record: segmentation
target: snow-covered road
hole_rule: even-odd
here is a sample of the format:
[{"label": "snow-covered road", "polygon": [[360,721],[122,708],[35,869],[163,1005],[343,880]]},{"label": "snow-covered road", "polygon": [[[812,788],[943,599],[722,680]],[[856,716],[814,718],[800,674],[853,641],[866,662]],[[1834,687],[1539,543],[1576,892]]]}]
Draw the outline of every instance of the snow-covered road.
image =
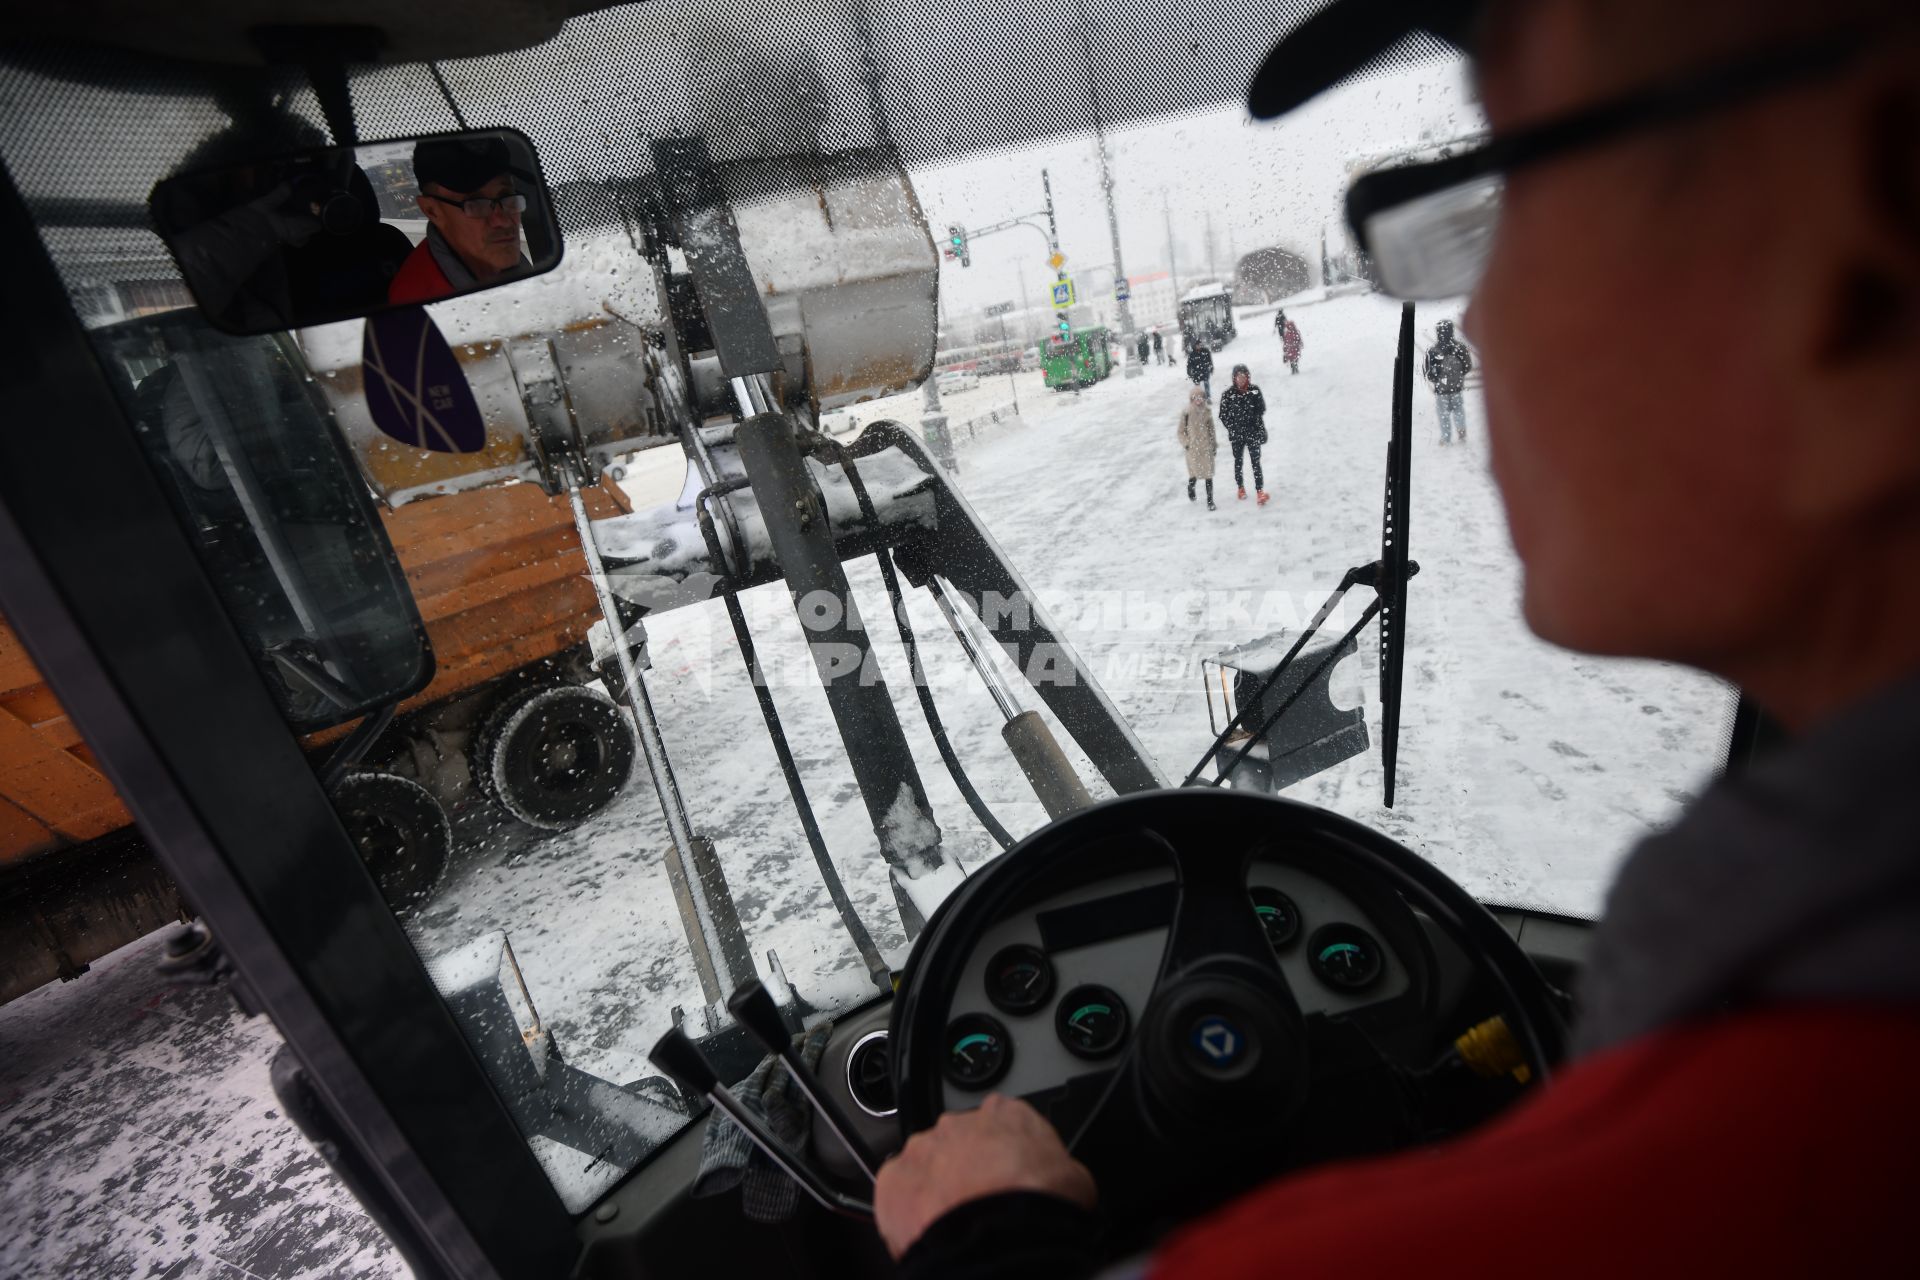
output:
[{"label": "snow-covered road", "polygon": [[[1222,434],[1215,513],[1187,500],[1174,423],[1189,386],[1179,369],[1160,366],[1065,397],[1020,379],[1021,423],[990,424],[962,444],[959,484],[1158,760],[1177,781],[1211,741],[1198,658],[1308,619],[1348,568],[1377,558],[1396,304],[1365,296],[1289,304],[1306,342],[1301,374],[1286,373],[1268,314],[1247,314],[1239,340],[1220,355],[1216,392],[1234,363],[1246,362],[1269,397],[1268,508],[1236,500]],[[1416,386],[1410,550],[1423,569],[1411,586],[1397,807],[1382,808],[1374,628],[1334,684],[1367,701],[1374,749],[1290,791],[1401,838],[1483,898],[1593,914],[1618,858],[1638,835],[1668,818],[1719,761],[1731,701],[1719,683],[1668,667],[1585,658],[1548,647],[1527,634],[1517,609],[1518,573],[1484,457],[1480,405],[1470,401],[1470,443],[1440,448],[1431,394]],[[641,782],[590,826],[536,842],[515,831],[468,841],[439,900],[411,925],[424,953],[448,950],[491,928],[507,930],[535,1000],[573,1062],[616,1081],[650,1074],[643,1056],[676,1007],[702,1004],[662,867],[663,828],[650,789]],[[715,839],[758,961],[774,950],[797,986],[823,1007],[868,989],[805,846],[721,606],[715,602],[649,620],[654,668],[648,680],[696,827]],[[886,872],[783,589],[749,592],[745,606],[826,838],[855,903],[884,948],[903,945]],[[985,800],[1016,835],[1036,828],[1045,816],[999,740],[1000,717],[923,592],[909,604],[949,734]],[[874,629],[879,656],[949,848],[972,867],[996,851],[949,783],[921,717],[892,628]],[[956,422],[1009,402],[1007,378],[992,379],[947,404]],[[871,561],[849,567],[868,625],[886,621],[880,576]],[[677,490],[677,472],[650,458],[628,487]],[[862,423],[889,413],[917,423],[919,398],[856,409]],[[1420,317],[1424,342],[1438,313]]]}]

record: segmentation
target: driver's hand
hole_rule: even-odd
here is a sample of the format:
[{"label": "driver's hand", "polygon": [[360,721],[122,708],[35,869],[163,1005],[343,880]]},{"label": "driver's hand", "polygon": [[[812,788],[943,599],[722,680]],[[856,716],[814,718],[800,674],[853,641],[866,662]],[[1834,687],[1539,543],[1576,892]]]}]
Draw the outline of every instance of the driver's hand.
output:
[{"label": "driver's hand", "polygon": [[911,1138],[901,1152],[883,1166],[875,1183],[876,1224],[892,1256],[898,1260],[931,1224],[962,1203],[1005,1192],[1030,1191],[1058,1196],[1090,1210],[1098,1196],[1091,1172],[1071,1156],[1051,1124],[1026,1102],[993,1094],[976,1110],[944,1113],[934,1127]]}]

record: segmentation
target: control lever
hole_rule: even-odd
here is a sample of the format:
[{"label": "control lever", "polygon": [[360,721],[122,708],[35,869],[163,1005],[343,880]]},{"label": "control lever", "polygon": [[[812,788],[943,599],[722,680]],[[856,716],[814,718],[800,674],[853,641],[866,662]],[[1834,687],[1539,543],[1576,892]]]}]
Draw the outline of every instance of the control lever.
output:
[{"label": "control lever", "polygon": [[802,1160],[788,1152],[768,1128],[763,1119],[738,1100],[719,1080],[713,1067],[696,1044],[677,1026],[665,1033],[649,1051],[649,1060],[683,1087],[702,1096],[731,1119],[766,1156],[823,1207],[837,1213],[870,1221],[873,1216],[872,1206],[833,1189]]},{"label": "control lever", "polygon": [[726,1004],[738,1024],[781,1061],[811,1105],[870,1180],[876,1178],[881,1161],[860,1135],[849,1115],[828,1095],[794,1049],[787,1026],[776,1002],[757,976],[738,985]]}]

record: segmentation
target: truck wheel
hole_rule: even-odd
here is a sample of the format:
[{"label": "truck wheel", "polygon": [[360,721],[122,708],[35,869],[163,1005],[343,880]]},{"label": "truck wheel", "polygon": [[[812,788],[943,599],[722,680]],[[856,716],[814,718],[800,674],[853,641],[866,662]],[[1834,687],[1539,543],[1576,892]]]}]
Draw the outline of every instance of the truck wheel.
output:
[{"label": "truck wheel", "polygon": [[348,775],[334,787],[331,797],[342,822],[391,907],[398,913],[414,909],[429,899],[445,871],[452,848],[452,828],[443,807],[428,790],[412,780],[388,773],[365,772]]},{"label": "truck wheel", "polygon": [[472,771],[482,790],[511,815],[534,827],[555,831],[572,828],[602,810],[620,794],[631,775],[636,746],[624,711],[601,691],[587,686],[565,685],[526,690],[502,701],[488,715],[474,739]]}]

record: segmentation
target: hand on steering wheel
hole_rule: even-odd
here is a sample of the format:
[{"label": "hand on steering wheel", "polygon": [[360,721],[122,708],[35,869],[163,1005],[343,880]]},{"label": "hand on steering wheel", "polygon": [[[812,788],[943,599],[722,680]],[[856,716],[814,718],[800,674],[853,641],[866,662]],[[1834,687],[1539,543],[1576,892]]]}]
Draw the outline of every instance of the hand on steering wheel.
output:
[{"label": "hand on steering wheel", "polygon": [[898,1260],[927,1227],[950,1210],[975,1199],[1011,1191],[1032,1191],[1056,1196],[1089,1209],[1096,1203],[1097,1191],[1091,1171],[1071,1156],[1050,1123],[1027,1103],[994,1094],[972,1111],[947,1113],[930,1129],[914,1136],[900,1152],[884,1165],[875,1184],[875,1222],[892,1256]]}]

